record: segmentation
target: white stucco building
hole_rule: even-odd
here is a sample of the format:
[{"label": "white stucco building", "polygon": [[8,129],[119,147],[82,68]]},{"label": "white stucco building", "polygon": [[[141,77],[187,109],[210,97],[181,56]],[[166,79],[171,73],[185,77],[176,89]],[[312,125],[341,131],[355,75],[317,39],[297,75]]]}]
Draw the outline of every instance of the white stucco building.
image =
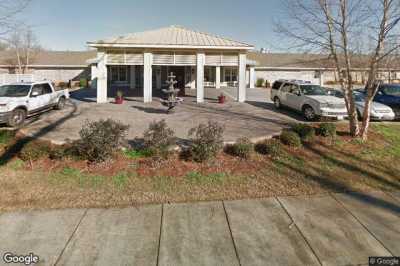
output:
[{"label": "white stucco building", "polygon": [[153,95],[158,94],[164,85],[169,73],[173,72],[177,80],[177,88],[184,89],[196,89],[197,102],[204,102],[204,87],[210,87],[219,88],[223,86],[237,87],[238,93],[238,101],[243,103],[246,99],[246,85],[250,78],[246,79],[247,51],[254,49],[252,45],[204,33],[191,30],[178,26],[172,26],[155,30],[121,36],[87,43],[91,47],[97,49],[97,58],[92,62],[92,80],[97,81],[97,100],[100,104],[107,102],[109,94],[114,93],[119,87],[124,88],[128,87],[131,91],[143,96],[144,102],[151,102]]}]

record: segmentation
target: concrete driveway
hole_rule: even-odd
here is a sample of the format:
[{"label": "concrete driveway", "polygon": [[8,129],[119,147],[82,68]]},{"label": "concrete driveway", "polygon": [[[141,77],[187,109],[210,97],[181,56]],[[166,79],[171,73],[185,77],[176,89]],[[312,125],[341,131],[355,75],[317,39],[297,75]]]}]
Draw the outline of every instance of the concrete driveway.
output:
[{"label": "concrete driveway", "polygon": [[354,193],[346,194],[333,194],[311,197],[281,197],[268,199],[159,205],[120,209],[92,209],[43,211],[4,213],[0,215],[0,252],[2,256],[7,252],[20,255],[32,253],[40,257],[40,265],[216,265],[336,265],[368,265],[368,256],[392,256],[400,254],[400,192],[372,192],[367,194]]},{"label": "concrete driveway", "polygon": [[222,90],[206,89],[206,102],[202,104],[196,104],[194,96],[189,93],[182,104],[178,106],[174,114],[166,114],[166,108],[162,106],[156,97],[152,103],[145,104],[141,102],[141,98],[128,97],[123,105],[116,105],[112,103],[104,104],[96,104],[91,90],[83,91],[73,94],[73,98],[64,110],[47,112],[30,120],[29,124],[25,127],[24,132],[29,135],[46,139],[60,144],[68,139],[77,139],[79,131],[83,125],[89,121],[110,118],[118,120],[129,125],[128,139],[140,138],[151,122],[165,119],[168,125],[175,130],[177,137],[181,139],[187,139],[187,134],[190,129],[209,120],[214,120],[225,126],[224,138],[226,142],[231,142],[241,137],[247,137],[255,140],[279,134],[283,128],[296,119],[284,113],[276,112],[271,105],[265,102],[265,97],[261,97],[263,90],[256,91],[260,96],[252,96],[253,92],[250,91],[248,103],[238,103],[231,99],[223,105],[217,103],[216,98]]}]

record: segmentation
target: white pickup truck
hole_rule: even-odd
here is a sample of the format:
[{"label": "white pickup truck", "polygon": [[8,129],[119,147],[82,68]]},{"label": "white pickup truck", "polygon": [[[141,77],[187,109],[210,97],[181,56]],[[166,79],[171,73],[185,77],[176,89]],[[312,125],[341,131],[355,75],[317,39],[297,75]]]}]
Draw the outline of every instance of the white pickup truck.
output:
[{"label": "white pickup truck", "polygon": [[12,127],[18,127],[24,124],[26,117],[54,108],[59,110],[64,108],[66,101],[69,97],[69,90],[60,90],[56,91],[51,83],[47,82],[32,82],[28,83],[24,82],[22,83],[16,83],[0,86],[0,123],[5,123]]}]

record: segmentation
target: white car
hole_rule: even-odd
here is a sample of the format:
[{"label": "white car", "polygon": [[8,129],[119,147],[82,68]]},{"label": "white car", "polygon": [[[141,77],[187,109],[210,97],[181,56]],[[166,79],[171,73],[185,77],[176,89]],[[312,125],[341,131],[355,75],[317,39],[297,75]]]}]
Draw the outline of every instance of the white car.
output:
[{"label": "white car", "polygon": [[342,120],[349,115],[348,114],[344,99],[328,95],[325,89],[318,85],[314,85],[307,81],[293,80],[278,80],[273,85],[271,92],[271,100],[273,101],[276,108],[280,108],[284,106],[300,112],[304,115],[305,119],[311,121],[319,117],[327,117]]},{"label": "white car", "polygon": [[68,90],[62,90],[56,91],[51,83],[47,82],[33,82],[29,83],[16,83],[0,86],[0,123],[5,123],[13,127],[17,127],[23,125],[26,117],[52,108],[59,109],[63,109],[68,98],[69,98],[69,94]]},{"label": "white car", "polygon": [[[395,118],[395,114],[391,107],[388,106],[378,102],[373,101],[371,106],[370,117],[371,120],[377,120],[381,121],[388,120],[394,120]],[[365,94],[361,92],[353,92],[353,96],[355,101],[356,106],[358,115],[361,119],[363,114],[365,106]]]}]

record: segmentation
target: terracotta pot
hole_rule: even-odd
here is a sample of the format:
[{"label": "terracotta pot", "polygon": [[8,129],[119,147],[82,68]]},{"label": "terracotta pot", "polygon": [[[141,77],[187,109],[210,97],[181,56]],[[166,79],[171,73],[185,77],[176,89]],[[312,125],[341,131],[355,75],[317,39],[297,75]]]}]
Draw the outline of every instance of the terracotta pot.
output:
[{"label": "terracotta pot", "polygon": [[116,97],[115,99],[115,103],[118,104],[123,104],[124,99],[122,98],[124,97]]}]

